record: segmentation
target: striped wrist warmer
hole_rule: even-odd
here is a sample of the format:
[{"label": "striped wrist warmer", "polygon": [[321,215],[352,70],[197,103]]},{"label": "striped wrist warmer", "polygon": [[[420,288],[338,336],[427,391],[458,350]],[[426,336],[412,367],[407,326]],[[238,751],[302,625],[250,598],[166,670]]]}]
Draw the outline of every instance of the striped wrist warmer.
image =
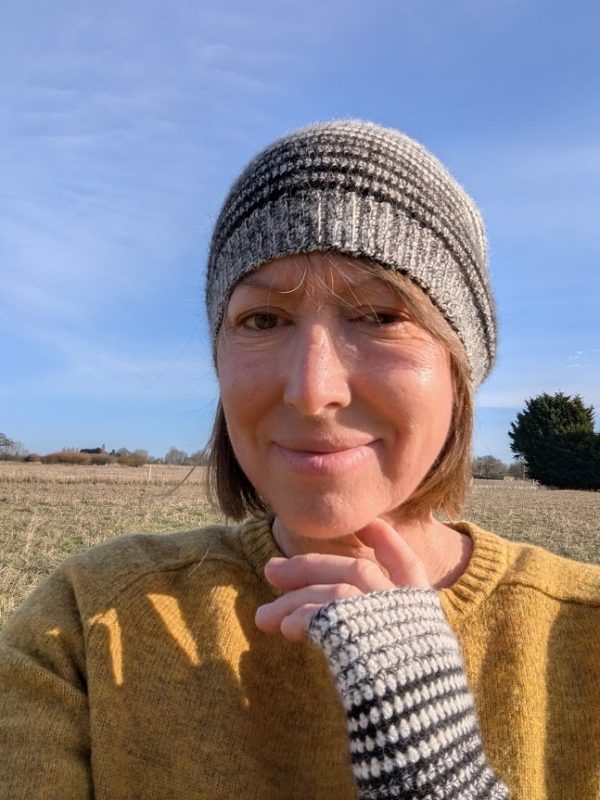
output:
[{"label": "striped wrist warmer", "polygon": [[435,591],[430,589],[399,588],[332,602],[324,606],[311,620],[308,638],[323,650],[346,711],[353,771],[361,799],[400,798],[407,800],[506,800],[509,791],[496,778],[485,760],[473,698],[468,686],[458,642],[446,619]]}]

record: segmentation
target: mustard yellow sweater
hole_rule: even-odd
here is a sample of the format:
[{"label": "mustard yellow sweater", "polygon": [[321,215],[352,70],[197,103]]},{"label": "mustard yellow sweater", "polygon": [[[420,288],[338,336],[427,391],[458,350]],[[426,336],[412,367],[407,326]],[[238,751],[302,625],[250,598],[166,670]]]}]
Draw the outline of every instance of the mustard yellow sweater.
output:
[{"label": "mustard yellow sweater", "polygon": [[[5,800],[67,799],[126,800],[224,798],[291,800],[354,800],[357,792],[350,765],[345,714],[322,653],[311,644],[301,645],[261,634],[254,625],[254,611],[276,593],[261,574],[267,559],[279,553],[266,520],[253,520],[235,528],[215,527],[169,535],[135,535],[118,538],[70,559],[40,585],[6,627],[0,639],[0,799]],[[441,606],[462,647],[468,682],[475,697],[486,759],[515,800],[600,799],[600,568],[561,559],[539,548],[509,542],[466,522],[454,526],[472,537],[475,546],[469,567],[455,585],[438,593]]]}]

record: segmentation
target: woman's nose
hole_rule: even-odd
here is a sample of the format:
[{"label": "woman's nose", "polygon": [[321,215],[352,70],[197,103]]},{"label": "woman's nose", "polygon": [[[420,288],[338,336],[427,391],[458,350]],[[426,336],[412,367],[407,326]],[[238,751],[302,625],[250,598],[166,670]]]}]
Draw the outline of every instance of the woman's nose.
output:
[{"label": "woman's nose", "polygon": [[303,326],[299,325],[294,335],[291,345],[285,354],[285,378],[284,401],[302,414],[308,416],[317,416],[326,410],[344,407],[350,403],[351,393],[348,378],[348,369],[338,351],[344,346],[340,341],[336,341],[335,331],[324,325]]}]

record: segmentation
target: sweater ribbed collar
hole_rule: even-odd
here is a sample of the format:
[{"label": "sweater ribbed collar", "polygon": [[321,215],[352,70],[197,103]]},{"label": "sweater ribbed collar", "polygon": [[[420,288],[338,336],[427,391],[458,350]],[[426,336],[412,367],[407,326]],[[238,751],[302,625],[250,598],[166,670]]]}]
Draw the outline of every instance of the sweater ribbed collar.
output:
[{"label": "sweater ribbed collar", "polygon": [[[508,563],[510,542],[469,522],[446,523],[454,529],[470,537],[473,542],[473,549],[467,569],[453,585],[438,591],[441,604],[451,624],[456,628],[496,589],[506,570]],[[241,524],[237,530],[239,541],[246,559],[264,582],[264,566],[271,557],[284,557],[272,535],[272,517],[252,518]],[[271,587],[274,596],[281,593]]]}]

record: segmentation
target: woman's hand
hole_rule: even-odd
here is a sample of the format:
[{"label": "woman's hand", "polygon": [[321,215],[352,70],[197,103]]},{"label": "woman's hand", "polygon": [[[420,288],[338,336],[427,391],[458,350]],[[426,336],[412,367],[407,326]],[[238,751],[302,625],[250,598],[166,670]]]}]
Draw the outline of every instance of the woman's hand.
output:
[{"label": "woman's hand", "polygon": [[376,519],[354,535],[367,547],[373,550],[375,560],[317,553],[312,553],[285,558],[273,558],[265,565],[265,575],[269,583],[287,593],[276,600],[258,608],[256,615],[256,626],[265,633],[280,633],[292,641],[305,641],[310,619],[324,605],[332,601],[377,591],[383,591],[400,586],[420,588],[430,588],[424,564],[393,527],[381,519]]}]

